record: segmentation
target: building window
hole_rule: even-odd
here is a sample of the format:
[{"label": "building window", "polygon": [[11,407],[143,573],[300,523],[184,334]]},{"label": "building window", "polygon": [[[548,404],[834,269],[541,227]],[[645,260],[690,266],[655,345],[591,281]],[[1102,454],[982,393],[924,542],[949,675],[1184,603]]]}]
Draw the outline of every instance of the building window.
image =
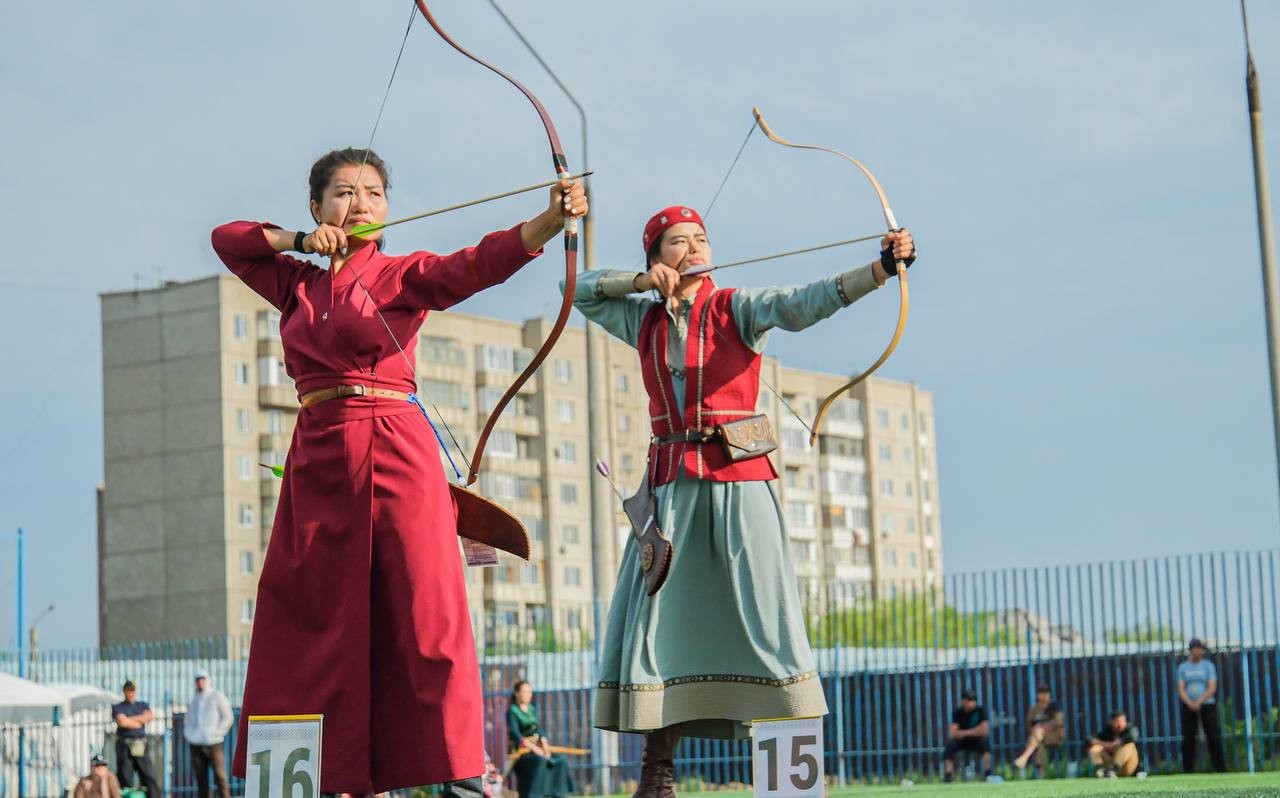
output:
[{"label": "building window", "polygon": [[927,501],[931,500],[931,490],[929,482],[926,481],[921,483],[921,495],[923,500]]},{"label": "building window", "polygon": [[885,478],[880,480],[880,495],[883,497],[891,497],[894,495],[893,490],[893,483],[891,479]]},{"label": "building window", "polygon": [[563,441],[556,447],[556,457],[565,462],[570,463],[576,462],[576,446],[574,442],[568,441]]},{"label": "building window", "polygon": [[881,515],[881,531],[886,534],[892,534],[895,530],[894,519],[891,514],[886,513]]},{"label": "building window", "polygon": [[267,432],[270,434],[283,434],[284,430],[284,420],[283,411],[276,409],[271,409],[267,411]]},{"label": "building window", "polygon": [[233,319],[234,337],[240,340],[248,339],[249,334],[249,329],[248,316],[241,314],[236,314]]},{"label": "building window", "polygon": [[634,457],[629,453],[623,453],[621,457],[621,464],[623,472],[630,472],[634,470]]},{"label": "building window", "polygon": [[562,538],[564,543],[570,545],[580,543],[580,528],[576,525],[564,525],[562,528]]},{"label": "building window", "polygon": [[242,434],[250,434],[252,431],[251,420],[251,416],[249,411],[245,409],[237,409],[236,414],[238,431]]},{"label": "building window", "polygon": [[261,357],[259,361],[259,384],[269,386],[280,385],[287,375],[283,359],[276,357]]},{"label": "building window", "polygon": [[904,491],[906,498],[913,498],[914,494],[913,484],[909,481],[904,484]]},{"label": "building window", "polygon": [[567,383],[573,380],[573,371],[571,361],[563,359],[557,359],[555,363],[555,373],[557,381],[561,383]]},{"label": "building window", "polygon": [[807,446],[808,440],[806,430],[785,426],[782,428],[782,440],[783,448],[789,450],[804,450]]},{"label": "building window", "polygon": [[629,375],[626,373],[618,373],[616,379],[616,390],[620,393],[624,394],[629,393]]},{"label": "building window", "polygon": [[247,575],[253,574],[255,569],[255,554],[251,551],[242,551],[240,555],[240,570],[242,574]]},{"label": "building window", "polygon": [[901,453],[903,462],[908,464],[912,463],[913,458],[912,449],[909,447],[903,447]]},{"label": "building window", "polygon": [[511,348],[491,345],[477,345],[476,352],[478,369],[482,371],[501,373],[510,373],[514,371],[514,353]]},{"label": "building window", "polygon": [[252,527],[254,523],[254,512],[252,507],[246,503],[241,503],[239,507],[239,522],[242,527]]},{"label": "building window", "polygon": [[890,415],[888,410],[882,409],[876,410],[876,419],[877,427],[883,429],[889,428],[890,424]]},{"label": "building window", "polygon": [[562,483],[560,486],[560,495],[561,503],[567,505],[577,505],[578,501],[578,496],[577,485],[572,483]]},{"label": "building window", "polygon": [[504,458],[517,458],[519,449],[518,437],[514,431],[494,429],[490,435],[488,452],[492,456]]},{"label": "building window", "polygon": [[274,311],[269,311],[261,317],[263,326],[259,328],[260,332],[258,337],[278,340],[281,338],[281,313]]},{"label": "building window", "polygon": [[420,339],[419,350],[424,361],[448,365],[461,366],[466,366],[466,352],[452,340],[447,338],[423,335]]},{"label": "building window", "polygon": [[250,368],[248,363],[240,362],[235,363],[235,381],[237,385],[246,386],[250,385]]},{"label": "building window", "polygon": [[906,520],[906,529],[909,534],[915,534],[917,530],[916,520],[914,516],[908,516]]},{"label": "building window", "polygon": [[580,567],[576,566],[566,566],[564,570],[564,585],[572,587],[579,587],[582,583],[582,572]]},{"label": "building window", "polygon": [[566,628],[571,631],[579,631],[582,627],[582,620],[583,614],[581,609],[575,608],[570,608],[566,610]]},{"label": "building window", "polygon": [[881,462],[892,462],[892,447],[887,444],[881,444],[878,449],[879,458]]},{"label": "building window", "polygon": [[913,569],[917,568],[918,564],[918,558],[916,552],[908,552],[908,563],[909,567]]},{"label": "building window", "polygon": [[922,434],[927,434],[929,429],[929,424],[928,417],[925,413],[921,412],[918,417],[918,421],[919,429]]},{"label": "building window", "polygon": [[888,565],[896,567],[898,565],[898,561],[897,554],[896,550],[890,550],[886,552],[886,556],[885,558]]},{"label": "building window", "polygon": [[241,600],[241,615],[240,619],[243,624],[251,624],[254,617],[254,600],[246,598]]},{"label": "building window", "polygon": [[422,392],[430,401],[440,405],[446,405],[466,409],[470,408],[470,392],[459,383],[430,379],[422,379],[420,383]]},{"label": "building window", "polygon": [[538,563],[525,563],[521,568],[521,580],[523,584],[530,585],[537,585],[541,583],[540,566]]},{"label": "building window", "polygon": [[902,430],[909,431],[911,424],[910,415],[906,412],[902,412],[900,415],[900,425]]},{"label": "building window", "polygon": [[244,481],[251,481],[254,475],[252,458],[248,455],[241,454],[237,458],[237,467],[239,478]]},{"label": "building window", "polygon": [[631,424],[630,414],[621,414],[618,418],[618,431],[623,434],[626,434],[630,432]]},{"label": "building window", "polygon": [[786,502],[785,507],[786,518],[789,525],[812,527],[816,526],[816,509],[814,504],[810,502]]},{"label": "building window", "polygon": [[562,399],[557,401],[556,405],[557,409],[557,418],[562,423],[572,423],[574,420],[574,405],[572,401]]}]

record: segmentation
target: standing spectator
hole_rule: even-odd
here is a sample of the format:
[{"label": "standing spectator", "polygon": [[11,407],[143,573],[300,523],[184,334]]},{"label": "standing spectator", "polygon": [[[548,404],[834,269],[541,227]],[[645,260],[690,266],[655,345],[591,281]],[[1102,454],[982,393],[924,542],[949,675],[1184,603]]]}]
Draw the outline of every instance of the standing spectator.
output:
[{"label": "standing spectator", "polygon": [[1036,758],[1036,769],[1038,777],[1043,778],[1045,774],[1046,749],[1059,747],[1063,744],[1065,736],[1063,712],[1057,702],[1053,700],[1049,686],[1041,682],[1036,688],[1036,701],[1028,711],[1027,720],[1028,737],[1025,749],[1014,761],[1014,765],[1020,770],[1025,768],[1033,753]]},{"label": "standing spectator", "polygon": [[1088,754],[1098,777],[1113,776],[1133,776],[1139,770],[1140,756],[1137,747],[1139,736],[1138,728],[1128,724],[1126,714],[1122,709],[1111,713],[1107,723],[1089,742]]},{"label": "standing spectator", "polygon": [[90,774],[78,781],[74,791],[74,798],[121,798],[121,792],[120,783],[115,774],[110,771],[106,760],[101,754],[97,754],[92,757]]},{"label": "standing spectator", "polygon": [[196,692],[189,703],[185,726],[185,735],[190,748],[191,765],[196,784],[197,798],[205,798],[209,795],[208,782],[208,771],[212,769],[220,798],[229,798],[230,794],[225,763],[224,739],[234,723],[234,716],[229,702],[225,695],[211,686],[208,670],[200,669],[195,674]]},{"label": "standing spectator", "polygon": [[1216,668],[1212,661],[1205,658],[1207,648],[1201,639],[1193,638],[1188,644],[1189,658],[1178,665],[1177,673],[1177,687],[1180,700],[1182,739],[1182,761],[1184,773],[1193,773],[1196,768],[1197,744],[1197,726],[1202,727],[1214,771],[1219,773],[1226,771],[1215,697],[1218,685]]},{"label": "standing spectator", "polygon": [[962,701],[954,712],[948,731],[948,740],[944,749],[944,781],[950,782],[954,779],[956,755],[963,751],[973,754],[981,754],[981,762],[985,779],[992,781],[1001,780],[992,773],[992,756],[988,738],[989,732],[988,716],[984,708],[978,705],[975,692],[971,689],[967,689],[962,692]]},{"label": "standing spectator", "polygon": [[148,704],[137,700],[137,685],[130,679],[123,684],[124,701],[113,706],[111,712],[117,727],[116,751],[118,779],[123,788],[132,788],[134,784],[133,776],[136,771],[148,797],[153,798],[161,795],[151,764],[147,757],[146,724],[154,719],[154,714]]}]

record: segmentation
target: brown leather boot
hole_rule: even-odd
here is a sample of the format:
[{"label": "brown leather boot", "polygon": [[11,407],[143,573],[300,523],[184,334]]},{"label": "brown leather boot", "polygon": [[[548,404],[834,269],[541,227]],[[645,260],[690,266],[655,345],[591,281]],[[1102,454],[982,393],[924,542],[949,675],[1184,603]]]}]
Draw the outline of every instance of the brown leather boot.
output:
[{"label": "brown leather boot", "polygon": [[673,728],[670,727],[646,734],[640,781],[632,798],[673,798],[675,794],[674,753],[680,736]]}]

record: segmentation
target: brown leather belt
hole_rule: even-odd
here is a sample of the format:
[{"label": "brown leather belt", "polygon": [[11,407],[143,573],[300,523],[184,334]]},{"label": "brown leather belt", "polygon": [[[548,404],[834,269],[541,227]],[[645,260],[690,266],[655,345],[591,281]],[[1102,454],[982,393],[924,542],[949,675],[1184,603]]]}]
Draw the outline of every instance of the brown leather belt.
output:
[{"label": "brown leather belt", "polygon": [[369,396],[389,398],[407,402],[410,396],[404,392],[378,388],[362,385],[340,385],[332,388],[323,389],[308,393],[300,397],[301,406],[306,407],[332,399],[356,396]]},{"label": "brown leather belt", "polygon": [[721,438],[718,430],[714,428],[687,430],[664,436],[652,436],[651,444],[658,446],[680,443],[707,443],[717,441]]}]

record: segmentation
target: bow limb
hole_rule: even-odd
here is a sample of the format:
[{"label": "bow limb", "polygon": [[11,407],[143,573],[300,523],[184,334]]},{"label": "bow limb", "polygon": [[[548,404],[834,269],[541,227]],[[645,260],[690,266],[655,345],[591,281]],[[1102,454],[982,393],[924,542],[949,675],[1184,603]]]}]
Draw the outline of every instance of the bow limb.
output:
[{"label": "bow limb", "polygon": [[[893,335],[882,353],[870,367],[825,397],[820,404],[810,430],[810,445],[816,444],[823,418],[836,399],[872,375],[892,354],[898,345],[904,331],[909,311],[909,294],[906,265],[898,259],[897,268],[900,292],[898,318]],[[770,141],[786,147],[830,153],[845,160],[854,166],[867,178],[875,192],[881,205],[888,231],[892,232],[899,228],[885,192],[877,179],[865,165],[848,154],[820,145],[793,143],[778,136],[766,122],[759,108],[753,108],[753,114],[757,125]]]},{"label": "bow limb", "polygon": [[[473,484],[477,479],[488,439],[499,418],[507,406],[542,364],[562,334],[571,313],[576,285],[578,236],[578,220],[568,216],[564,222],[565,284],[561,307],[549,335],[528,364],[503,394],[483,426],[471,459],[467,485]],[[535,108],[545,129],[552,153],[553,167],[558,178],[567,178],[569,174],[568,164],[554,124],[544,106],[530,90],[512,76],[481,59],[457,43],[437,22],[424,0],[415,0],[418,9],[427,22],[444,41],[464,56],[500,76],[521,92]]]}]

